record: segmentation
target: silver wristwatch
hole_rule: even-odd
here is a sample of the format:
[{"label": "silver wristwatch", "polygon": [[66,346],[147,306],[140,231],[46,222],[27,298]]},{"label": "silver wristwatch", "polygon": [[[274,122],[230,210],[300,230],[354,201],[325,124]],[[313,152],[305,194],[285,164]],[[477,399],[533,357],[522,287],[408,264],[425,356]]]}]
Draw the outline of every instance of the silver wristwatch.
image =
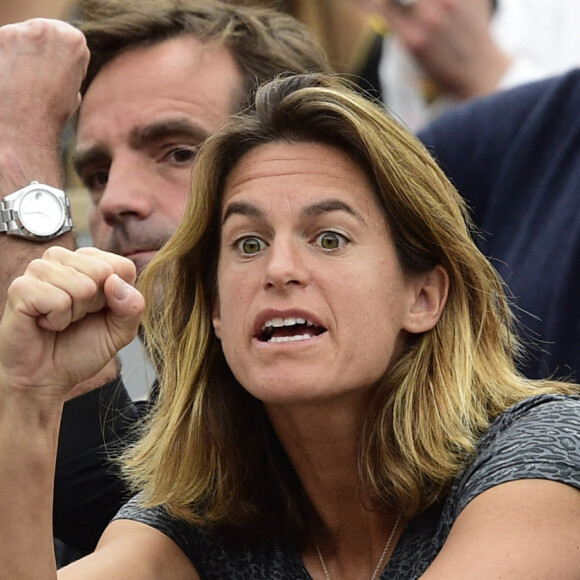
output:
[{"label": "silver wristwatch", "polygon": [[0,232],[23,237],[33,241],[49,241],[72,229],[72,222],[69,199],[63,191],[50,186],[33,181],[30,185],[6,196],[0,202]]}]

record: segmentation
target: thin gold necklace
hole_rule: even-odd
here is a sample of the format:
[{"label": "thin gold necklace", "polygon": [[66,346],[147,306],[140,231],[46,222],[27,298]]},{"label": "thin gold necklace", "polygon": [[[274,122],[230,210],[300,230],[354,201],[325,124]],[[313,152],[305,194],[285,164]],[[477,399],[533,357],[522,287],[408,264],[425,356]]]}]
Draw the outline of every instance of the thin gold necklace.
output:
[{"label": "thin gold necklace", "polygon": [[[401,518],[402,514],[403,513],[399,512],[384,549],[381,555],[376,567],[370,580],[375,580],[380,572],[384,560],[392,542],[399,525]],[[326,580],[331,580],[330,575],[327,568],[318,543],[317,541],[315,544],[316,551],[318,555],[323,572]]]}]

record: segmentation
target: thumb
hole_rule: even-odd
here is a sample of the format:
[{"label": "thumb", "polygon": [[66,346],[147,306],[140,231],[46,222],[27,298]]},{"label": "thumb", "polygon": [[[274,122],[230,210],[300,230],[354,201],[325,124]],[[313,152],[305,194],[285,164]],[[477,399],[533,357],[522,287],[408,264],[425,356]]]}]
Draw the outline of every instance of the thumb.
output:
[{"label": "thumb", "polygon": [[140,321],[144,310],[145,304],[144,298],[139,291],[116,274],[112,274],[106,281],[104,287],[105,294],[109,311],[109,322],[116,348],[120,349],[130,342],[134,338],[137,333]]}]

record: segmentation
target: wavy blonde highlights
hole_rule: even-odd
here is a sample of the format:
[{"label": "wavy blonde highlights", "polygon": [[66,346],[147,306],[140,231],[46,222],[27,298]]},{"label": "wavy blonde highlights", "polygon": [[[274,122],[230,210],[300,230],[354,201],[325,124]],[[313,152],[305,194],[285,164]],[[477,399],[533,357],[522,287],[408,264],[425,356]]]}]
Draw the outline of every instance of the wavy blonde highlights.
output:
[{"label": "wavy blonde highlights", "polygon": [[440,264],[449,274],[451,290],[441,319],[431,331],[410,337],[401,356],[389,369],[378,388],[363,431],[359,457],[361,477],[377,509],[397,508],[412,516],[440,499],[473,450],[494,416],[524,397],[545,392],[570,392],[576,388],[560,382],[526,380],[515,371],[514,360],[521,348],[512,331],[512,316],[499,277],[475,245],[464,202],[421,144],[379,107],[333,76],[300,74],[268,83],[258,91],[253,109],[241,114],[221,133],[209,139],[200,152],[192,183],[192,193],[181,227],[148,268],[142,286],[150,305],[145,325],[148,345],[161,373],[160,399],[142,439],[126,457],[126,468],[137,488],[145,490],[150,505],[164,503],[171,512],[197,524],[241,530],[246,538],[265,532],[270,537],[278,534],[305,540],[317,519],[261,405],[241,387],[230,373],[210,323],[219,249],[220,205],[226,176],[247,152],[269,142],[316,142],[343,149],[368,173],[393,236],[404,272],[427,272]]}]

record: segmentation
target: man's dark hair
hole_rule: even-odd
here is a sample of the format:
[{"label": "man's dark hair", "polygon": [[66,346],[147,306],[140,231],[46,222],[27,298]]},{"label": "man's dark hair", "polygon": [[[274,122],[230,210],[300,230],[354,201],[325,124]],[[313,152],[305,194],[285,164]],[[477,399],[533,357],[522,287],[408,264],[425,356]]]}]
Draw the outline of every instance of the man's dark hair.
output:
[{"label": "man's dark hair", "polygon": [[293,17],[270,8],[234,5],[220,0],[94,0],[80,0],[79,5],[80,20],[77,24],[84,33],[91,53],[91,59],[82,90],[83,94],[101,69],[109,62],[124,52],[133,48],[151,46],[176,37],[191,35],[205,43],[219,43],[229,50],[241,72],[245,84],[241,87],[240,108],[252,97],[254,87],[284,72],[300,73],[330,70],[325,54],[311,33]]}]

